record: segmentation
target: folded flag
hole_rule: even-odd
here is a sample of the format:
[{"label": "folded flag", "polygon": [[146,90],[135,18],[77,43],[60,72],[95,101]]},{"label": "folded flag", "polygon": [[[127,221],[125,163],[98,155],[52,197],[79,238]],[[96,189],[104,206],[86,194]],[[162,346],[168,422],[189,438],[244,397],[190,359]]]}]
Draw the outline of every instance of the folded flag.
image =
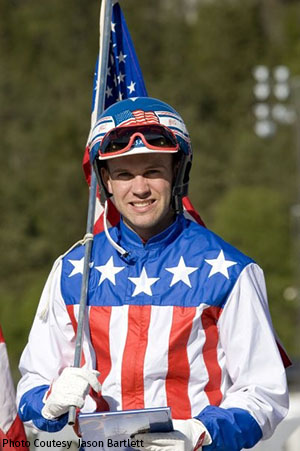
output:
[{"label": "folded flag", "polygon": [[0,378],[1,382],[0,387],[0,449],[6,449],[24,451],[29,451],[29,441],[27,440],[23,424],[18,416],[17,412],[14,387],[11,375],[7,351],[1,327],[0,325]]}]

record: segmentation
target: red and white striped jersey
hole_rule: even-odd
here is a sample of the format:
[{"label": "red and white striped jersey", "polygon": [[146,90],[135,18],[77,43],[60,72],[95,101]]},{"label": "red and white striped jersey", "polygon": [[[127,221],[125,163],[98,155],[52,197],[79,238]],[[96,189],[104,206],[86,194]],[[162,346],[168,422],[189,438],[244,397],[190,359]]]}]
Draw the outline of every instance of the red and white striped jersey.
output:
[{"label": "red and white striped jersey", "polygon": [[[288,401],[285,372],[274,336],[268,308],[263,273],[256,263],[207,229],[179,215],[175,223],[145,244],[121,222],[110,230],[112,238],[130,253],[128,257],[122,257],[110,244],[103,233],[97,235],[94,240],[91,262],[87,311],[83,344],[83,365],[100,370],[101,396],[92,393],[87,398],[83,411],[119,410],[163,406],[170,406],[173,418],[185,419],[199,416],[207,406],[226,409],[241,409],[252,416],[265,438],[270,436],[279,422],[287,413]],[[83,246],[78,246],[56,262],[45,287],[29,338],[20,363],[22,377],[18,389],[20,409],[26,412],[37,387],[44,387],[44,393],[65,367],[73,365],[75,338],[79,306],[84,250]],[[28,412],[23,419],[31,419]]]}]

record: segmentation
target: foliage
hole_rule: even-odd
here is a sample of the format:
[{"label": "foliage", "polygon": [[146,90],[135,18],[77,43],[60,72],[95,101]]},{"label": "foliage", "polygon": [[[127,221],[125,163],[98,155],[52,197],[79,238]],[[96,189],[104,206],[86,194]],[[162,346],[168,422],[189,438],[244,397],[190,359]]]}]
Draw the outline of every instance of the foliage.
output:
[{"label": "foliage", "polygon": [[295,319],[296,311],[296,306],[287,304],[283,297],[285,288],[292,284],[291,238],[288,211],[285,200],[281,192],[259,185],[254,186],[244,186],[236,186],[227,191],[219,200],[215,207],[214,224],[214,230],[245,253],[253,258],[263,269],[267,277],[267,285],[270,308],[276,327],[277,332],[291,352],[296,353],[298,345],[294,332],[296,325]]},{"label": "foliage", "polygon": [[[122,6],[139,58],[149,95],[160,98],[172,104],[184,117],[191,133],[194,151],[190,197],[207,224],[260,262],[265,271],[274,323],[289,351],[296,354],[293,338],[296,306],[285,301],[282,293],[286,287],[294,284],[293,276],[296,262],[292,258],[292,240],[289,225],[289,207],[297,202],[295,153],[292,126],[281,126],[273,139],[263,142],[253,134],[253,87],[252,68],[257,64],[287,64],[295,75],[300,74],[299,3],[273,0],[272,12],[268,10],[268,2],[261,0],[223,0],[190,2],[186,0],[139,2],[135,0],[125,0]],[[0,74],[1,164],[0,197],[1,285],[0,317],[7,340],[15,375],[18,358],[25,344],[43,283],[54,259],[85,233],[88,191],[81,170],[81,161],[90,123],[89,115],[94,64],[98,48],[98,22],[99,0],[71,0],[44,2],[33,0],[0,0],[0,57],[3,65]]]}]

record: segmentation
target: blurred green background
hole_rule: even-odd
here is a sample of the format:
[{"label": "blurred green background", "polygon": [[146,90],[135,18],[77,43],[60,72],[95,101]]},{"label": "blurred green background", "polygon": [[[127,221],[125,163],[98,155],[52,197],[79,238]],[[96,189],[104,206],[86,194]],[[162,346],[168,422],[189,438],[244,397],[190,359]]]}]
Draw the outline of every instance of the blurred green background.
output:
[{"label": "blurred green background", "polygon": [[[300,152],[296,137],[297,121],[290,124],[278,124],[276,134],[265,140],[255,135],[253,109],[255,105],[253,67],[263,64],[271,69],[284,64],[290,69],[292,83],[300,73],[300,1],[282,0],[122,0],[121,5],[135,45],[149,95],[160,98],[175,107],[183,116],[191,134],[194,152],[190,198],[208,226],[255,259],[265,270],[271,312],[276,330],[292,358],[300,358],[299,334],[300,308],[298,291],[299,257],[299,226],[296,214],[291,215],[291,208],[299,203],[298,185],[300,176],[297,162]],[[6,340],[15,382],[19,377],[17,367],[20,354],[25,345],[43,285],[54,260],[85,233],[88,198],[88,191],[81,167],[83,153],[90,125],[90,111],[94,65],[98,49],[98,34],[99,0],[0,0],[0,78],[1,196],[0,235],[1,255],[0,320]],[[292,109],[296,107],[296,95],[291,95],[286,102]]]}]

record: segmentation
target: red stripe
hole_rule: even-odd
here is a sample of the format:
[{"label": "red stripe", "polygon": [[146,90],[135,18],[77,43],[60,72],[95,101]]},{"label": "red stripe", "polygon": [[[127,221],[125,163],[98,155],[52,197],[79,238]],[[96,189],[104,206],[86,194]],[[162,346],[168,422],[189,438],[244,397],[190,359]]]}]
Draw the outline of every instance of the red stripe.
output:
[{"label": "red stripe", "polygon": [[[99,379],[102,385],[108,375],[111,369],[110,343],[109,340],[109,330],[111,314],[111,307],[99,307],[93,306],[90,310],[90,329],[91,341],[96,354],[96,368],[100,373]],[[98,411],[105,411],[109,410],[109,405],[101,395],[93,392],[92,395],[96,402]]]},{"label": "red stripe", "polygon": [[91,167],[89,153],[89,148],[90,147],[86,146],[84,153],[82,165],[83,165],[83,169],[87,183],[90,185],[91,179]]},{"label": "red stripe", "polygon": [[112,226],[116,226],[119,223],[120,219],[120,214],[119,212],[112,201],[109,198],[108,203],[108,216],[107,214],[108,220]]},{"label": "red stripe", "polygon": [[221,369],[218,362],[217,353],[217,347],[219,339],[217,324],[219,318],[222,311],[221,307],[208,307],[203,312],[201,316],[202,324],[206,338],[202,351],[204,360],[207,370],[209,380],[204,390],[208,398],[211,405],[218,406],[222,400],[221,383]]},{"label": "red stripe", "polygon": [[104,230],[103,221],[104,216],[102,212],[101,214],[96,221],[94,225],[94,234],[96,234],[100,233]]},{"label": "red stripe", "polygon": [[144,408],[144,361],[148,340],[148,334],[151,312],[151,305],[141,306],[137,306],[133,305],[129,306],[128,315],[128,329],[126,342],[123,355],[122,370],[122,409],[137,409]]},{"label": "red stripe", "polygon": [[286,368],[290,367],[292,364],[292,362],[289,357],[279,340],[280,339],[276,338],[276,341],[281,358],[284,366]]},{"label": "red stripe", "polygon": [[0,343],[4,343],[5,342],[2,330],[1,325],[0,327]]},{"label": "red stripe", "polygon": [[[120,214],[118,210],[116,208],[113,202],[109,199],[108,202],[108,209],[107,218],[109,222],[112,226],[116,226],[119,223],[120,219]],[[104,213],[102,212],[96,221],[94,225],[94,234],[101,233],[104,229],[104,223],[103,225],[104,217]]]},{"label": "red stripe", "polygon": [[188,197],[184,197],[183,200],[183,204],[184,208],[193,218],[197,223],[205,227],[205,225],[197,211],[196,211],[189,198]]},{"label": "red stripe", "polygon": [[[14,446],[8,446],[7,448],[11,450],[29,451],[29,449],[25,444],[26,440],[27,440],[23,424],[20,419],[18,415],[17,415],[12,425],[8,431],[6,435],[2,436],[2,430],[0,435],[2,444],[3,442],[3,438],[7,438],[7,439],[12,441],[13,442],[20,442],[20,446],[12,447]],[[0,450],[2,450],[2,446],[0,444]],[[22,439],[23,441],[23,445],[25,446],[22,446]],[[3,451],[4,449],[6,447],[3,447]]]},{"label": "red stripe", "polygon": [[168,365],[168,371],[166,379],[166,383],[167,405],[172,407],[172,417],[176,419],[184,419],[191,418],[191,407],[188,392],[188,385],[190,374],[190,370],[187,351],[187,344],[189,339],[196,310],[195,308],[173,307],[173,316],[169,342]]},{"label": "red stripe", "polygon": [[[67,310],[71,320],[75,335],[77,334],[77,321],[74,312],[74,305],[67,305]],[[80,366],[83,366],[85,363],[85,359],[83,351],[82,350],[81,362]]]}]

